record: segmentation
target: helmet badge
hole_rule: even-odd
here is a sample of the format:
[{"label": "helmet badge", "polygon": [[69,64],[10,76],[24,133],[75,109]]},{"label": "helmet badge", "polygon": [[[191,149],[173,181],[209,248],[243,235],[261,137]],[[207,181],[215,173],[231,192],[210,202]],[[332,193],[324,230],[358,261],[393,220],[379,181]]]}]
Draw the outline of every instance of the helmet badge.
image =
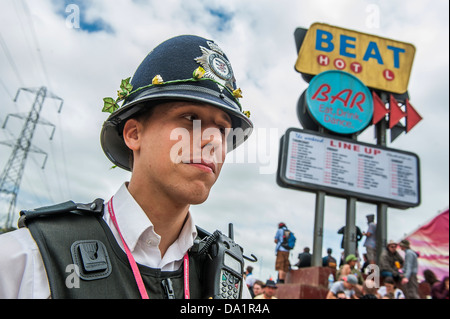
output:
[{"label": "helmet badge", "polygon": [[232,91],[234,90],[233,82],[235,82],[235,78],[233,72],[230,62],[225,58],[224,53],[216,43],[210,41],[206,41],[210,49],[200,46],[202,56],[195,58],[195,61],[201,65],[205,71],[204,78],[208,78],[220,83],[219,88],[223,92],[223,85]]}]

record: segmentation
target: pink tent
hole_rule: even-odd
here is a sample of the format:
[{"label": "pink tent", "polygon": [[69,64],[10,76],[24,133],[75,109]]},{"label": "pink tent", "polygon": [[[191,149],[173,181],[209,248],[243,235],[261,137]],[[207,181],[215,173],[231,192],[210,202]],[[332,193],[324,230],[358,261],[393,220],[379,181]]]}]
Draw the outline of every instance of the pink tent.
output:
[{"label": "pink tent", "polygon": [[419,282],[424,280],[423,273],[424,270],[429,269],[435,273],[437,278],[441,281],[445,276],[449,276],[449,209],[447,208],[427,223],[411,233],[405,239],[410,240],[411,248],[419,254],[419,269],[418,276]]}]

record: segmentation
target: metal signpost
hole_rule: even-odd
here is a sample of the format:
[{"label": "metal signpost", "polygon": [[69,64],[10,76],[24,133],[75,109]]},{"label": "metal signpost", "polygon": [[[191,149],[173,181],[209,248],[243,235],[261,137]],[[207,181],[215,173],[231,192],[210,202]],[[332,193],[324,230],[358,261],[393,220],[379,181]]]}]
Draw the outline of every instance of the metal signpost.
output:
[{"label": "metal signpost", "polygon": [[[386,130],[391,129],[391,142],[403,132],[407,133],[422,119],[409,102],[407,88],[415,52],[414,45],[321,23],[314,23],[308,30],[299,28],[294,32],[298,53],[295,68],[310,85],[301,95],[297,107],[297,115],[304,129],[289,128],[281,139],[277,179],[278,186],[316,193],[316,204],[312,266],[321,266],[324,216],[324,202],[326,194],[347,199],[346,226],[344,237],[344,255],[356,252],[356,200],[377,204],[377,249],[386,244],[387,230],[387,206],[404,209],[420,205],[420,163],[417,154],[386,147]],[[358,142],[357,135],[371,125],[375,125],[377,145]],[[399,122],[404,118],[406,122],[405,126]]]}]

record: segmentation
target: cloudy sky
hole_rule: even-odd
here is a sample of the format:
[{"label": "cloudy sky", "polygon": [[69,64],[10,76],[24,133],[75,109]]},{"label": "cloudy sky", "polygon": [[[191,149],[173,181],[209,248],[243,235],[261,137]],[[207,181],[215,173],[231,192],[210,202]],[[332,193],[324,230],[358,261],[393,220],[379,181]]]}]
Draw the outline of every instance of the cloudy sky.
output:
[{"label": "cloudy sky", "polygon": [[[289,127],[301,127],[296,114],[297,99],[308,85],[294,69],[297,53],[293,34],[297,27],[308,28],[313,22],[321,22],[414,44],[416,52],[408,89],[411,103],[424,119],[409,134],[404,134],[387,146],[419,154],[420,160],[422,198],[420,207],[403,210],[388,208],[388,238],[398,240],[448,206],[449,200],[449,74],[449,5],[447,0],[423,1],[374,0],[370,1],[330,0],[279,1],[259,0],[238,1],[124,0],[69,1],[57,0],[0,0],[0,124],[4,122],[8,113],[28,113],[34,98],[33,94],[22,91],[16,103],[12,101],[19,87],[38,88],[44,85],[53,94],[64,99],[62,111],[58,113],[59,101],[46,99],[41,116],[57,127],[51,141],[52,126],[38,125],[32,144],[49,154],[45,169],[41,169],[45,155],[29,153],[17,203],[18,210],[70,200],[87,202],[99,197],[108,199],[129,176],[127,172],[110,168],[111,164],[103,154],[99,141],[101,126],[107,115],[101,112],[103,97],[114,96],[121,80],[132,75],[140,62],[154,46],[170,37],[182,34],[194,34],[215,40],[227,54],[233,66],[238,85],[244,92],[242,104],[251,111],[256,130],[243,152],[249,156],[245,163],[236,163],[237,154],[230,154],[231,162],[226,165],[207,202],[191,209],[197,224],[210,231],[221,229],[226,233],[228,222],[234,223],[236,241],[243,246],[246,254],[254,254],[260,258],[254,266],[256,276],[264,280],[276,276],[273,238],[279,221],[284,221],[295,233],[299,241],[290,258],[293,264],[304,246],[312,247],[315,203],[315,194],[281,188],[276,183],[276,166],[278,155],[278,140]],[[345,223],[346,199],[326,196],[325,208],[323,255],[328,247],[333,248],[335,258],[340,252],[341,236],[335,232]],[[0,130],[0,141],[13,141],[19,136],[23,121],[11,116],[5,128]],[[357,202],[356,225],[366,231],[366,214],[376,213],[376,205]],[[0,144],[0,169],[5,166],[11,153],[11,148]],[[357,139],[374,144],[374,129],[370,127]],[[6,212],[4,197],[0,197],[1,211]]]}]

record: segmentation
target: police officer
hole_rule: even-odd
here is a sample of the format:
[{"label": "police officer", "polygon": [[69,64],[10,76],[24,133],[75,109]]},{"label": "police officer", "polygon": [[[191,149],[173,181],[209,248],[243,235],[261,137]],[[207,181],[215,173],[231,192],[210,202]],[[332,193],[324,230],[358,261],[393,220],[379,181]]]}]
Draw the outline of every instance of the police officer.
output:
[{"label": "police officer", "polygon": [[[150,52],[137,69],[131,81],[123,79],[117,98],[105,98],[104,111],[111,113],[101,130],[101,145],[106,155],[115,165],[132,173],[130,181],[123,184],[114,196],[104,204],[100,199],[86,205],[69,202],[50,208],[22,212],[22,229],[0,236],[0,298],[202,298],[201,266],[189,253],[199,234],[189,210],[190,205],[204,202],[219,175],[227,153],[245,141],[251,133],[253,125],[240,105],[241,90],[237,87],[232,67],[226,55],[215,42],[197,36],[185,35],[169,39]],[[242,297],[250,297],[245,287]],[[70,211],[78,214],[59,214]]]}]

